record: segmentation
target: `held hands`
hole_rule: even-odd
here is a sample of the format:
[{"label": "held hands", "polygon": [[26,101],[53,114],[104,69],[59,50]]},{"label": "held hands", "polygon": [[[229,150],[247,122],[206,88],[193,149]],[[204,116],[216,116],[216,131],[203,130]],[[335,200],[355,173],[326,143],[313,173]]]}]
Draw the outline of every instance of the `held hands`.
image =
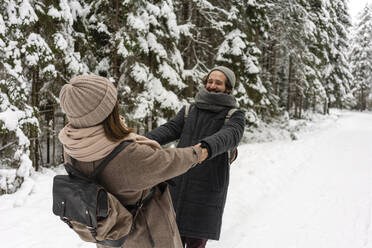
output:
[{"label": "held hands", "polygon": [[[198,163],[200,164],[201,163],[208,157],[208,150],[206,148],[202,148],[202,154]],[[193,147],[201,147],[201,143],[198,144]]]}]

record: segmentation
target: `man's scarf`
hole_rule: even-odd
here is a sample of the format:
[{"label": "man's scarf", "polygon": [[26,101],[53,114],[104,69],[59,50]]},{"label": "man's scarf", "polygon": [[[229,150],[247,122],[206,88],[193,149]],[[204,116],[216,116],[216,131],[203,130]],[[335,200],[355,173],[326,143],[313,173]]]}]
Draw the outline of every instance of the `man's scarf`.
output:
[{"label": "man's scarf", "polygon": [[220,92],[210,92],[205,88],[204,87],[200,89],[195,98],[196,106],[201,109],[204,109],[209,110],[213,112],[219,112],[227,108],[237,108],[238,106],[235,97],[232,95]]}]

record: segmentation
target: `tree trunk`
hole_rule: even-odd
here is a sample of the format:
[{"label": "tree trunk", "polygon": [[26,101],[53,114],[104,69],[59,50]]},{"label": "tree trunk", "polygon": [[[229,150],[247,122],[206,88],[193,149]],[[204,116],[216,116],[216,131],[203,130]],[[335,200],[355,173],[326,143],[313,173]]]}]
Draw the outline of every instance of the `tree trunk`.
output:
[{"label": "tree trunk", "polygon": [[307,94],[306,93],[305,97],[301,97],[301,99],[302,103],[301,103],[303,107],[303,110],[308,110],[310,105],[309,99],[311,99],[311,97]]},{"label": "tree trunk", "polygon": [[48,126],[46,137],[47,135],[47,146],[46,144],[47,148],[47,164],[50,164],[50,129]]},{"label": "tree trunk", "polygon": [[324,109],[323,110],[325,116],[328,112],[328,100],[326,97],[324,104]]},{"label": "tree trunk", "polygon": [[37,138],[38,143],[37,141],[39,148],[38,146],[39,155],[40,165],[44,166],[42,165],[44,165],[43,157],[41,153],[42,152],[41,145],[41,141],[40,143],[38,139]]},{"label": "tree trunk", "polygon": [[292,75],[292,59],[290,55],[289,58],[289,66],[288,77],[287,94],[287,110],[289,113],[291,106],[292,102],[291,95],[291,91]]},{"label": "tree trunk", "polygon": [[[41,88],[39,80],[39,68],[35,68],[31,70],[32,72],[32,77],[31,98],[31,106],[35,108],[33,109],[38,109],[39,107],[39,92]],[[32,150],[32,155],[31,153],[33,164],[33,165],[36,171],[38,171],[39,167],[39,159],[40,161],[39,154],[39,148],[38,131],[37,127],[32,126],[31,129],[31,136],[33,141],[32,141],[30,145],[30,149]]]},{"label": "tree trunk", "polygon": [[278,51],[276,42],[274,42],[273,49],[273,58],[272,73],[272,77],[271,82],[272,80],[272,84],[274,87],[274,94],[278,96],[279,92],[279,84],[277,82],[277,72],[278,68],[277,63],[278,59],[277,58],[277,53]]},{"label": "tree trunk", "polygon": [[150,113],[147,117],[147,129],[149,133],[152,129],[153,123],[152,115]]},{"label": "tree trunk", "polygon": [[[187,38],[184,37],[182,43],[183,43],[182,48],[185,49],[185,53],[182,54],[183,60],[184,58],[184,63],[185,69],[190,69],[194,67],[192,66],[195,66],[193,62],[193,46],[195,46],[195,44],[190,44],[191,41]],[[191,21],[192,15],[193,17],[192,1],[183,1],[182,5],[183,9],[182,14],[183,21],[182,19],[182,24],[186,23]],[[188,87],[186,88],[185,93],[186,97],[192,97],[194,94],[194,87],[195,83],[193,79],[194,78],[189,77],[187,78],[186,79],[186,83]]]},{"label": "tree trunk", "polygon": [[53,109],[52,130],[52,145],[53,143],[52,152],[52,165],[55,166],[56,164],[56,137],[55,139],[56,135],[56,125],[55,120],[56,122],[55,113],[55,105],[53,105]]},{"label": "tree trunk", "polygon": [[361,87],[361,97],[360,101],[361,103],[360,102],[361,109],[359,110],[364,111],[366,108],[366,102],[364,94],[364,87]]},{"label": "tree trunk", "polygon": [[303,118],[302,117],[303,103],[303,97],[301,94],[299,97],[299,119]]},{"label": "tree trunk", "polygon": [[257,27],[255,27],[255,36],[254,41],[257,47],[259,44],[259,28]]},{"label": "tree trunk", "polygon": [[271,49],[269,49],[273,47],[268,47],[267,52],[266,60],[264,66],[266,66],[266,68],[267,72],[271,72],[271,56],[270,56],[272,53]]},{"label": "tree trunk", "polygon": [[316,97],[315,93],[314,93],[312,101],[312,109],[314,113],[316,110]]},{"label": "tree trunk", "polygon": [[298,98],[299,92],[297,85],[296,84],[296,88],[293,101],[295,105],[295,113],[294,115],[296,119],[299,119],[299,102]]},{"label": "tree trunk", "polygon": [[[118,56],[118,44],[119,42],[115,39],[114,38],[113,64],[113,71],[112,73],[115,80],[115,86],[117,86],[119,79],[119,75]],[[115,12],[114,25],[115,29],[114,36],[115,36],[119,29],[119,0],[115,0]]]}]

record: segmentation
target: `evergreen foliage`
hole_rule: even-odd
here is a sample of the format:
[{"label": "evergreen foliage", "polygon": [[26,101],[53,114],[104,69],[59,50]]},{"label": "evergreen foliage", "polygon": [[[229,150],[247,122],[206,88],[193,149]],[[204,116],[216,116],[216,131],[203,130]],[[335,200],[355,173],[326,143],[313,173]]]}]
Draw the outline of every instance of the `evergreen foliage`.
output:
[{"label": "evergreen foliage", "polygon": [[61,88],[73,76],[85,73],[93,73],[107,77],[118,87],[121,110],[129,125],[141,132],[145,132],[169,119],[187,102],[192,101],[198,89],[202,85],[201,80],[211,68],[217,65],[229,66],[236,74],[237,82],[233,93],[246,113],[247,121],[252,124],[282,116],[301,118],[303,110],[327,112],[329,107],[341,108],[355,106],[357,97],[360,109],[365,107],[371,80],[370,64],[371,16],[367,7],[358,24],[351,54],[353,74],[346,55],[348,50],[350,21],[346,6],[346,0],[279,0],[234,0],[230,1],[216,0],[149,0],[83,0],[5,0],[0,6],[0,186],[1,192],[13,192],[31,172],[33,167],[57,165],[62,159],[62,150],[55,137],[66,121],[60,108],[58,96]]},{"label": "evergreen foliage", "polygon": [[165,1],[150,1],[134,0],[124,2],[125,16],[125,20],[120,27],[120,32],[117,36],[121,52],[120,75],[119,88],[121,92],[125,112],[129,120],[138,121],[137,125],[141,125],[146,118],[150,130],[153,121],[159,124],[170,118],[182,105],[182,101],[184,98],[181,93],[186,86],[183,73],[184,65],[178,46],[182,29],[177,23],[173,2],[169,0]]},{"label": "evergreen foliage", "polygon": [[363,10],[360,14],[358,18],[357,24],[355,26],[353,43],[352,48],[350,55],[350,59],[352,64],[352,71],[354,78],[354,83],[353,88],[354,94],[357,99],[357,108],[361,110],[366,110],[369,101],[371,101],[372,77],[372,47],[371,43],[372,37],[372,5],[366,5]]},{"label": "evergreen foliage", "polygon": [[230,22],[224,26],[223,35],[224,39],[218,48],[216,59],[216,63],[227,66],[234,71],[237,79],[234,92],[233,92],[241,106],[246,112],[247,119],[251,124],[258,120],[257,113],[264,114],[264,109],[269,108],[270,102],[267,95],[267,91],[261,80],[259,75],[260,71],[259,59],[261,52],[257,46],[258,37],[264,30],[264,26],[258,20],[265,20],[264,10],[266,6],[255,2],[246,3],[246,1],[236,0],[231,2],[231,8],[226,19]]},{"label": "evergreen foliage", "polygon": [[[36,53],[37,47],[38,36],[35,34],[26,34],[26,27],[37,20],[36,14],[27,2],[20,3],[16,1],[8,1],[0,7],[0,135],[0,193],[13,193],[30,174],[32,170],[32,163],[30,159],[30,141],[34,133],[38,134],[38,122],[32,107],[30,106],[28,96],[32,87],[29,82],[27,65],[32,65],[32,52]],[[20,9],[24,7],[25,11],[21,12]]]}]

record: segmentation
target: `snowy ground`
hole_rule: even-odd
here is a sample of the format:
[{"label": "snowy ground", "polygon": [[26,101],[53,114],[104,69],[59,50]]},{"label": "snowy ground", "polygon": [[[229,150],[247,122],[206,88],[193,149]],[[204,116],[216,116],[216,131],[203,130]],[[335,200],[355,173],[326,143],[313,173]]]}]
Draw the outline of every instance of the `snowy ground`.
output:
[{"label": "snowy ground", "polygon": [[[342,112],[339,118],[327,118],[316,122],[297,135],[298,140],[293,141],[289,139],[260,143],[247,144],[239,147],[239,158],[231,167],[231,182],[224,219],[221,241],[212,241],[206,246],[212,248],[223,247],[236,248],[372,248],[372,213],[372,113],[364,113]],[[95,247],[94,245],[83,243],[62,223],[51,213],[51,183],[56,171],[44,169],[41,173],[37,173],[25,183],[23,187],[16,194],[0,196],[0,247],[13,248]]]}]

